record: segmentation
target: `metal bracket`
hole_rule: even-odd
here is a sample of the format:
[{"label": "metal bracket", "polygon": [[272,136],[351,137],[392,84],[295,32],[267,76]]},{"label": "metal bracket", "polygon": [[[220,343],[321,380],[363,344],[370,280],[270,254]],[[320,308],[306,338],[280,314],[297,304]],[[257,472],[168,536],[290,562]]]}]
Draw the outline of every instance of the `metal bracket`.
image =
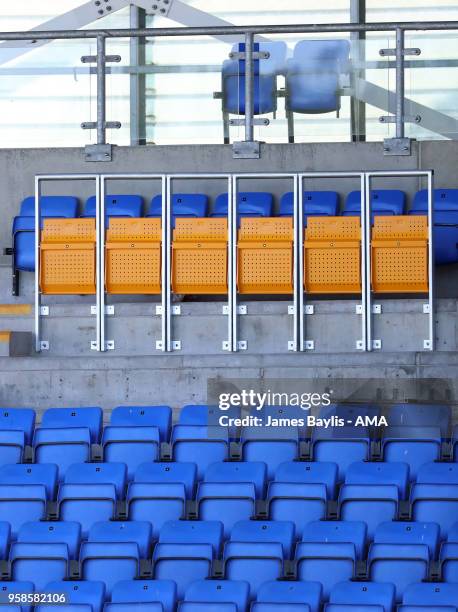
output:
[{"label": "metal bracket", "polygon": [[[246,315],[248,314],[248,310],[246,305],[237,305],[237,314],[240,315]],[[224,315],[228,315],[229,313],[229,307],[227,304],[222,306],[222,314]]]},{"label": "metal bracket", "polygon": [[[253,125],[268,126],[270,123],[269,119],[265,118],[253,118]],[[230,119],[229,124],[231,126],[244,126],[245,124],[245,119],[241,118],[242,119]]]},{"label": "metal bracket", "polygon": [[43,316],[49,316],[49,306],[41,306],[40,309],[40,315]]},{"label": "metal bracket", "polygon": [[362,315],[363,313],[363,309],[362,304],[356,304],[355,311],[357,315]]},{"label": "metal bracket", "polygon": [[357,340],[356,343],[356,349],[359,350],[364,350],[364,345],[363,340]]},{"label": "metal bracket", "polygon": [[388,138],[384,140],[383,150],[385,156],[411,156],[411,138]]},{"label": "metal bracket", "polygon": [[181,341],[175,340],[171,342],[171,346],[173,351],[180,351],[182,347],[181,346]]},{"label": "metal bracket", "polygon": [[[248,349],[247,341],[238,341],[237,344],[237,350],[243,351]],[[230,349],[230,345],[229,341],[226,340],[222,342],[222,350],[225,351],[229,351]]]},{"label": "metal bracket", "polygon": [[[421,115],[405,115],[403,118],[404,123],[415,123],[419,124],[421,121]],[[396,116],[392,115],[385,115],[379,117],[379,121],[382,123],[395,123],[396,121]],[[401,139],[395,139],[398,140],[403,140]]]},{"label": "metal bracket", "polygon": [[[120,129],[121,127],[121,122],[115,121],[108,121],[104,124],[106,129]],[[84,130],[89,130],[96,129],[97,127],[97,123],[95,122],[83,122],[80,127]]]},{"label": "metal bracket", "polygon": [[[380,56],[384,57],[391,56],[396,56],[396,49],[392,48],[383,48],[379,50],[379,52]],[[404,48],[402,51],[404,56],[405,55],[413,55],[418,56],[422,53],[420,48]]]},{"label": "metal bracket", "polygon": [[[253,60],[264,59],[269,59],[270,57],[270,53],[265,51],[254,51],[253,50],[252,55]],[[245,60],[246,56],[245,52],[230,52],[229,54],[229,58],[233,60]]]},{"label": "metal bracket", "polygon": [[426,350],[431,350],[431,341],[429,339],[425,339],[423,342],[423,348]]},{"label": "metal bracket", "polygon": [[[111,316],[115,314],[115,312],[114,305],[105,305],[105,315]],[[97,306],[95,305],[91,305],[91,315],[96,315],[97,313]]]},{"label": "metal bracket", "polygon": [[423,304],[423,314],[430,314],[430,305],[428,303],[424,303],[426,304]]},{"label": "metal bracket", "polygon": [[[181,315],[181,306],[176,304],[171,306],[171,313],[176,316]],[[155,312],[156,316],[160,316],[163,314],[163,310],[162,305],[156,305]]]},{"label": "metal bracket", "polygon": [[288,351],[296,351],[296,345],[295,341],[288,341]]},{"label": "metal bracket", "polygon": [[174,0],[135,0],[135,4],[141,8],[145,10],[148,15],[158,15],[163,17],[167,16],[170,10]]},{"label": "metal bracket", "polygon": [[381,349],[382,347],[382,341],[379,339],[374,339],[372,343],[372,348],[375,350]]},{"label": "metal bracket", "polygon": [[315,349],[315,345],[314,340],[306,340],[305,343],[305,350],[313,350]]},{"label": "metal bracket", "polygon": [[161,340],[157,340],[156,343],[156,350],[161,350],[162,352],[163,348],[163,342]]},{"label": "metal bracket", "polygon": [[[308,304],[307,303],[304,307],[304,314],[307,315],[313,315],[314,313],[314,305]],[[289,305],[288,308],[288,314],[290,315],[294,315],[295,313],[295,306],[293,305]]]},{"label": "metal bracket", "polygon": [[[114,350],[115,346],[114,341],[112,340],[105,342],[105,351]],[[91,341],[90,346],[91,346],[91,350],[98,350],[98,346],[97,341]]]},{"label": "metal bracket", "polygon": [[49,350],[49,341],[42,341],[44,340],[40,341],[40,350],[42,351]]},{"label": "metal bracket", "polygon": [[260,148],[260,141],[239,141],[233,143],[233,159],[260,159],[261,155]]},{"label": "metal bracket", "polygon": [[[81,62],[84,63],[97,63],[97,56],[95,55],[89,55],[85,56],[81,56]],[[120,55],[108,55],[104,57],[106,62],[118,63],[122,60]]]},{"label": "metal bracket", "polygon": [[92,144],[85,146],[85,161],[90,162],[112,162],[112,144]]},{"label": "metal bracket", "polygon": [[382,312],[382,305],[380,304],[373,304],[372,307],[372,314],[381,314]]}]

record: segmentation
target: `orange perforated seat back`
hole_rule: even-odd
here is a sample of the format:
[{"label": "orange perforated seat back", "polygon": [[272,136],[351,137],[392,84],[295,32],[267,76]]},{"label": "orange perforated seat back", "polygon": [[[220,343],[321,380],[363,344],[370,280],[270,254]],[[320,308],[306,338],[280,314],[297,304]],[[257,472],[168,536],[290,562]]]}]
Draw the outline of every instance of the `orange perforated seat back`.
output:
[{"label": "orange perforated seat back", "polygon": [[96,230],[95,219],[90,218],[86,219],[45,219],[43,223],[43,229],[41,233],[40,256],[40,286],[43,294],[94,294],[96,290],[95,255],[96,251]]},{"label": "orange perforated seat back", "polygon": [[293,219],[289,217],[268,217],[266,218],[242,218],[238,236],[237,263],[237,280],[239,294],[289,294],[293,292]]},{"label": "orange perforated seat back", "polygon": [[161,220],[157,218],[111,218],[106,236],[105,279],[107,293],[114,294],[159,294],[161,290]]},{"label": "orange perforated seat back", "polygon": [[427,217],[423,216],[407,215],[409,216],[375,217],[371,243],[372,255],[371,275],[372,279],[372,291],[380,293],[424,293],[428,291],[428,230]]},{"label": "orange perforated seat back", "polygon": [[172,255],[172,289],[174,293],[189,294],[227,294],[227,245],[228,235],[226,218],[177,218],[175,228],[173,232]]},{"label": "orange perforated seat back", "polygon": [[306,292],[312,294],[349,294],[361,292],[361,230],[359,217],[309,217],[307,223],[304,242],[304,287]]}]

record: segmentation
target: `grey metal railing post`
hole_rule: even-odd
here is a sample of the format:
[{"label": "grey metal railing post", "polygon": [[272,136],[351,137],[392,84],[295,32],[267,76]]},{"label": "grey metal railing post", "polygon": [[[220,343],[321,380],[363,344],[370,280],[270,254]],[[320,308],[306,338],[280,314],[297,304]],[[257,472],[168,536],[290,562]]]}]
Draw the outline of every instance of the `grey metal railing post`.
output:
[{"label": "grey metal railing post", "polygon": [[396,112],[395,116],[396,118],[396,138],[404,138],[405,133],[404,126],[404,92],[405,88],[404,61],[404,30],[397,28],[396,31]]},{"label": "grey metal railing post", "polygon": [[97,144],[102,145],[106,144],[106,63],[106,42],[105,37],[99,35],[97,38],[97,60],[96,71],[97,77]]},{"label": "grey metal railing post", "polygon": [[247,32],[245,35],[245,140],[249,142],[253,141],[254,129],[253,130],[254,108],[254,74],[253,51],[253,47],[254,37],[252,33]]},{"label": "grey metal railing post", "polygon": [[41,336],[41,300],[40,277],[40,240],[41,226],[40,217],[41,183],[40,178],[36,176],[35,181],[35,243],[34,247],[35,251],[35,276],[34,280],[35,284],[35,310],[34,314],[35,322],[35,348],[36,352],[40,352],[42,349]]}]

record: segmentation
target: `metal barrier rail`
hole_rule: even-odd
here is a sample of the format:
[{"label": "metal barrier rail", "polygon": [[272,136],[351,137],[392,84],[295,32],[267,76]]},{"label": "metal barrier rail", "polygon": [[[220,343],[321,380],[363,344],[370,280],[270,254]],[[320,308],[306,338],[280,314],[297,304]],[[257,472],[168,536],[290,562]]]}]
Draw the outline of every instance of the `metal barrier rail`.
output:
[{"label": "metal barrier rail", "polygon": [[394,122],[396,126],[395,138],[386,140],[385,152],[395,155],[410,155],[410,139],[405,138],[405,122],[418,120],[418,117],[405,117],[405,88],[404,84],[405,64],[405,54],[419,55],[420,49],[406,49],[404,45],[405,31],[416,31],[458,30],[458,21],[426,21],[424,22],[393,22],[299,25],[259,25],[204,27],[145,28],[77,30],[60,30],[17,32],[0,32],[0,41],[25,41],[32,42],[68,39],[95,39],[97,43],[97,52],[95,56],[87,56],[84,61],[96,62],[97,88],[97,121],[84,123],[82,127],[97,130],[97,145],[87,146],[86,157],[87,161],[111,161],[111,147],[106,142],[106,128],[120,128],[120,122],[106,121],[106,63],[119,61],[119,56],[106,56],[106,38],[117,38],[205,36],[238,36],[245,39],[245,86],[246,108],[244,121],[245,131],[244,143],[251,143],[244,147],[245,153],[244,157],[259,157],[259,143],[254,142],[254,58],[253,47],[255,35],[278,34],[354,33],[377,32],[396,32],[396,48],[382,50],[382,56],[394,55],[396,72],[395,91],[395,114],[386,116],[381,119],[386,122]]},{"label": "metal barrier rail", "polygon": [[365,351],[382,348],[380,340],[373,340],[373,300],[371,286],[371,183],[372,178],[401,177],[422,177],[427,179],[428,199],[428,304],[423,303],[423,314],[428,315],[428,338],[423,340],[422,350],[434,351],[435,332],[434,300],[433,170],[396,170],[390,171],[356,172],[256,173],[214,173],[162,174],[158,173],[94,174],[74,174],[36,175],[35,181],[35,344],[37,352],[49,349],[49,342],[41,337],[41,317],[49,314],[49,306],[42,306],[40,283],[40,201],[43,182],[90,180],[95,181],[96,195],[96,303],[91,310],[96,316],[96,339],[91,342],[91,349],[101,352],[115,349],[114,340],[106,340],[105,240],[105,204],[106,182],[114,180],[157,180],[161,182],[162,205],[161,290],[161,304],[156,309],[156,315],[161,315],[161,338],[155,342],[155,349],[166,353],[181,350],[180,340],[173,339],[173,320],[174,308],[180,308],[172,305],[171,274],[171,246],[173,181],[199,179],[227,181],[228,203],[228,299],[222,313],[228,316],[227,339],[223,343],[222,350],[233,352],[247,349],[246,341],[238,338],[238,318],[240,313],[237,288],[237,198],[240,181],[246,179],[290,179],[293,184],[293,294],[287,312],[293,315],[292,339],[288,341],[284,351],[302,352],[315,349],[314,341],[306,338],[306,319],[311,310],[306,304],[306,295],[304,291],[304,233],[303,228],[304,206],[303,200],[304,182],[309,179],[344,178],[359,178],[361,195],[361,304],[357,306],[355,314],[361,316],[361,337],[356,339],[354,349]]}]

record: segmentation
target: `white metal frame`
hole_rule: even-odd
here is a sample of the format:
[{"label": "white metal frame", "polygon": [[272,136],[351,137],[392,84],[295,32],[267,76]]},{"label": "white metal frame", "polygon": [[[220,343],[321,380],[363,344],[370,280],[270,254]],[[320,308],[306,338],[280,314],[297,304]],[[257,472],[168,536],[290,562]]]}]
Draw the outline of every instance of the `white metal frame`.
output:
[{"label": "white metal frame", "polygon": [[429,259],[428,278],[429,284],[428,303],[423,305],[423,312],[428,315],[428,338],[423,341],[423,350],[434,351],[435,330],[434,324],[433,170],[401,170],[397,171],[347,172],[239,173],[201,173],[173,174],[153,173],[36,175],[35,181],[35,335],[37,352],[49,349],[49,342],[41,339],[41,318],[42,314],[40,284],[40,203],[42,182],[55,181],[94,180],[96,188],[96,318],[96,340],[91,342],[91,348],[101,352],[114,348],[114,341],[106,341],[105,336],[105,200],[106,180],[161,180],[162,210],[161,305],[155,314],[161,314],[161,339],[156,342],[156,349],[166,353],[181,349],[180,340],[173,340],[171,274],[171,205],[174,180],[185,179],[227,180],[228,198],[228,294],[227,302],[228,328],[228,338],[223,343],[223,350],[234,352],[247,349],[246,342],[238,340],[238,319],[239,313],[237,283],[237,200],[239,181],[245,179],[289,179],[293,181],[294,204],[293,209],[294,244],[293,273],[294,286],[293,303],[287,310],[293,314],[293,338],[288,343],[288,350],[300,352],[314,349],[314,340],[306,340],[306,320],[307,306],[303,287],[304,277],[304,258],[303,202],[304,184],[305,179],[340,178],[356,178],[360,180],[361,200],[361,278],[362,286],[361,305],[356,311],[361,317],[361,337],[356,344],[356,350],[370,351],[380,346],[374,346],[372,327],[372,317],[373,305],[371,283],[371,179],[378,177],[422,177],[428,180],[428,253]]}]

